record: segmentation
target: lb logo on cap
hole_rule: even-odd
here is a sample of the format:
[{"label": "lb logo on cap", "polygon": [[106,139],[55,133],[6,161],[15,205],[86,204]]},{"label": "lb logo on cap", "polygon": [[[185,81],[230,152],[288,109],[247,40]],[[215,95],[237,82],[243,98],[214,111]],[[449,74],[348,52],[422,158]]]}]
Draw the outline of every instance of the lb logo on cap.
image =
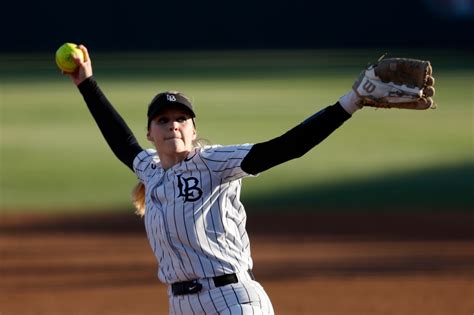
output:
[{"label": "lb logo on cap", "polygon": [[172,101],[175,102],[177,100],[175,95],[171,94],[167,94],[166,96],[168,101]]}]

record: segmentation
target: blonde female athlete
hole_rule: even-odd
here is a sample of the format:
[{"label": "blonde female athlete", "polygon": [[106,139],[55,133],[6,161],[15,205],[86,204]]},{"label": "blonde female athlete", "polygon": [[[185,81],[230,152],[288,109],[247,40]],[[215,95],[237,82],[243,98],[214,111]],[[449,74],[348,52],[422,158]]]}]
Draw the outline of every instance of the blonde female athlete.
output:
[{"label": "blonde female athlete", "polygon": [[135,173],[142,185],[136,191],[135,201],[143,217],[149,242],[158,262],[158,278],[168,286],[169,314],[274,314],[273,308],[269,298],[252,273],[253,262],[251,257],[249,238],[246,231],[246,214],[240,199],[241,182],[243,178],[256,175],[288,160],[300,157],[324,139],[347,120],[358,107],[355,103],[357,96],[351,91],[336,103],[323,109],[281,136],[262,143],[224,146],[217,145],[200,147],[193,145],[196,139],[195,112],[191,102],[179,92],[165,92],[157,94],[148,106],[147,117],[147,138],[153,145],[153,149],[143,149],[137,142],[133,134],[102,92],[93,76],[91,61],[86,47],[80,46],[85,56],[85,61],[77,59],[78,71],[68,75],[77,86],[108,144],[119,159]]}]

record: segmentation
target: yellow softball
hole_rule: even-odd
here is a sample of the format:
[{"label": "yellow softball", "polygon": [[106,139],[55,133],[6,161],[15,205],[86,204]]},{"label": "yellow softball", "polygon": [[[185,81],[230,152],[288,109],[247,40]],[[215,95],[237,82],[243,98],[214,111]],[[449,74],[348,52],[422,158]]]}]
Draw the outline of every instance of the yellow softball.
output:
[{"label": "yellow softball", "polygon": [[56,56],[55,58],[57,66],[63,71],[67,73],[71,73],[75,71],[77,67],[76,63],[74,62],[73,57],[78,57],[84,60],[84,55],[81,49],[79,49],[77,44],[71,43],[64,43],[56,52]]}]

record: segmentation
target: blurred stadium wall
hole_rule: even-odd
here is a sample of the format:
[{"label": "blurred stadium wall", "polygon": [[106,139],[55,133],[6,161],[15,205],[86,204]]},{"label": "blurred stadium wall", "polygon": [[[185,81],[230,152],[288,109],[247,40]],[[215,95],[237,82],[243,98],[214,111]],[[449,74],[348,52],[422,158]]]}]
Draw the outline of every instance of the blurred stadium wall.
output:
[{"label": "blurred stadium wall", "polygon": [[371,0],[349,1],[264,0],[260,1],[245,0],[226,2],[213,0],[203,1],[124,1],[68,2],[53,0],[49,1],[6,1],[2,7],[0,52],[23,52],[50,51],[66,40],[84,43],[96,50],[117,50],[124,51],[135,50],[230,49],[359,47],[456,48],[474,48],[474,0],[405,0],[391,1]]}]

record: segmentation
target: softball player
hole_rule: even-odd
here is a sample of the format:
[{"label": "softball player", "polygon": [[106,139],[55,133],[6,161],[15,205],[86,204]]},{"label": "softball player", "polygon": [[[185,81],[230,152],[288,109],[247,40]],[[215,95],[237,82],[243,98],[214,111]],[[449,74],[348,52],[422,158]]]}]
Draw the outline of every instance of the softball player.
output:
[{"label": "softball player", "polygon": [[254,278],[249,239],[245,228],[246,214],[240,199],[241,182],[243,178],[255,175],[284,162],[301,156],[324,139],[347,120],[359,107],[355,105],[353,92],[342,97],[339,102],[320,111],[281,136],[262,143],[225,146],[196,146],[195,113],[191,102],[179,92],[166,92],[158,94],[150,103],[147,114],[148,120],[147,139],[154,145],[153,149],[142,149],[126,124],[109,102],[95,81],[88,52],[84,46],[80,46],[85,56],[85,61],[75,60],[80,69],[69,75],[78,88],[107,142],[117,157],[136,174],[140,182],[135,192],[135,202],[139,213],[143,216],[149,242],[158,262],[158,278],[168,286],[169,314],[274,314],[272,304],[261,285]]}]

